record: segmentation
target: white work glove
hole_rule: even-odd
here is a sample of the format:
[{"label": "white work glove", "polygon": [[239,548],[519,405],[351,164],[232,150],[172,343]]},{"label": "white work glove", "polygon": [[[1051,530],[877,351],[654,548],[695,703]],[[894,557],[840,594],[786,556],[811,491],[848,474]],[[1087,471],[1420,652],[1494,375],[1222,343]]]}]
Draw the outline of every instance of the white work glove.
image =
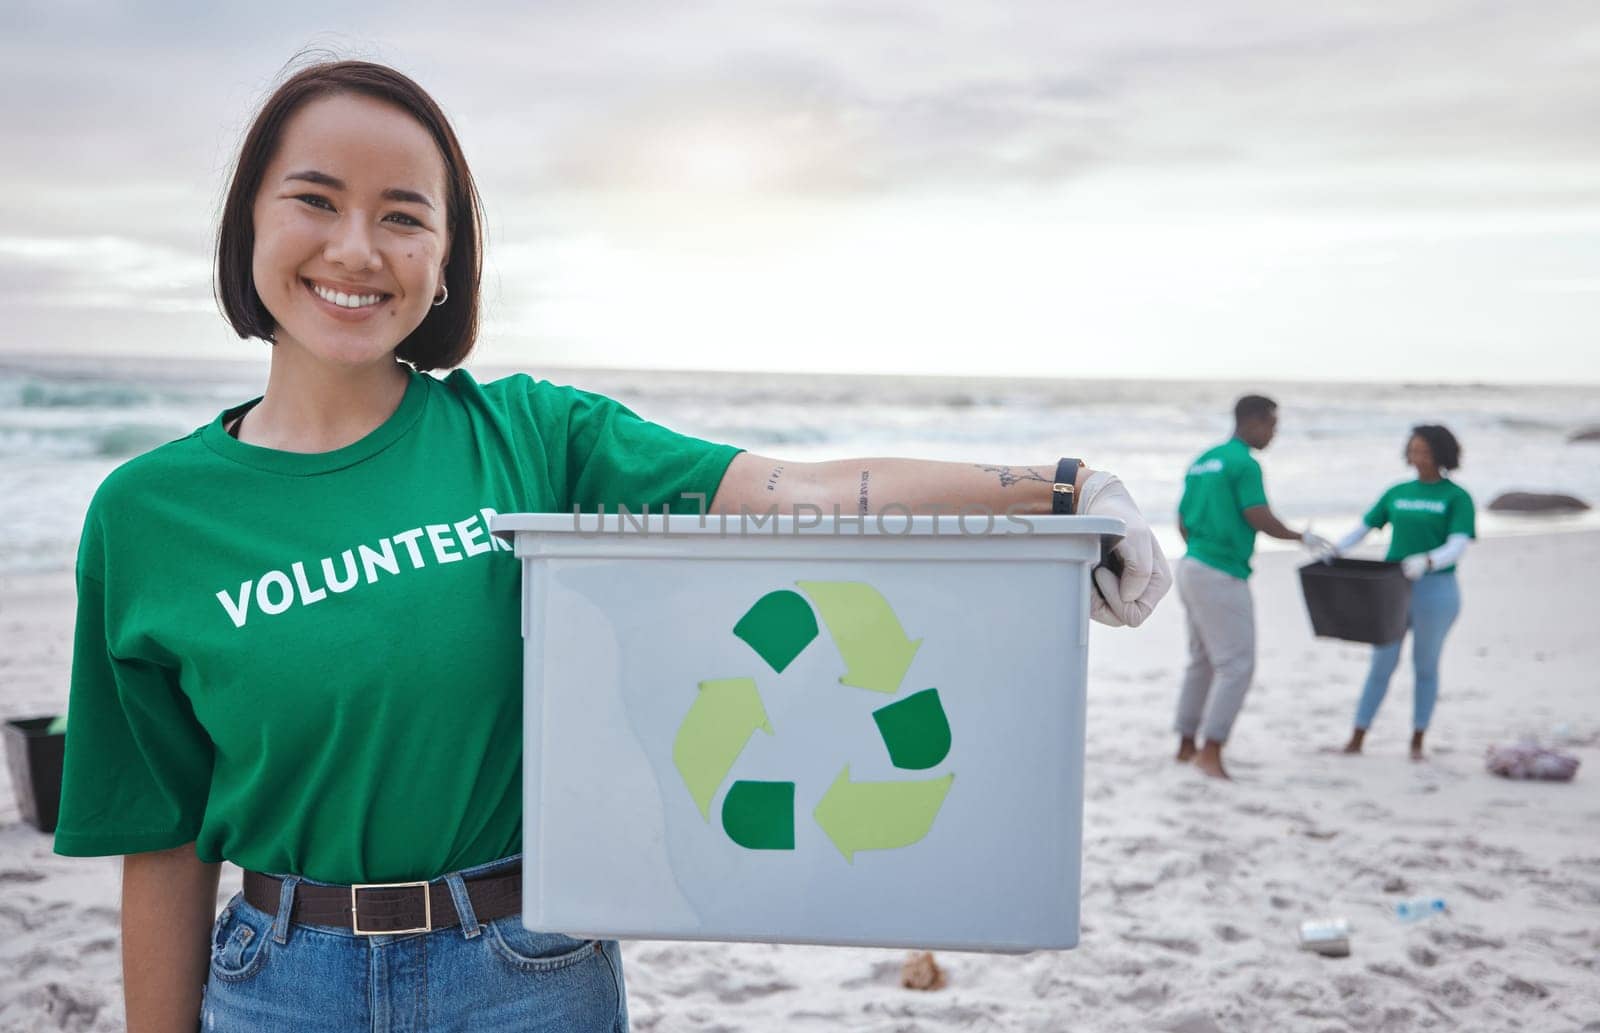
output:
[{"label": "white work glove", "polygon": [[1330,541],[1308,530],[1301,535],[1300,540],[1302,544],[1312,555],[1316,559],[1322,561],[1330,561],[1339,555],[1338,547]]},{"label": "white work glove", "polygon": [[1112,474],[1101,471],[1091,474],[1085,481],[1078,499],[1077,514],[1116,517],[1126,524],[1125,536],[1112,550],[1123,566],[1120,575],[1103,565],[1095,568],[1093,576],[1098,592],[1092,594],[1091,618],[1110,626],[1139,626],[1146,620],[1161,598],[1170,590],[1173,580],[1170,567],[1146,520],[1119,479]]},{"label": "white work glove", "polygon": [[1409,580],[1416,581],[1423,577],[1429,569],[1429,557],[1427,553],[1419,553],[1404,557],[1401,561],[1401,567],[1404,574]]}]

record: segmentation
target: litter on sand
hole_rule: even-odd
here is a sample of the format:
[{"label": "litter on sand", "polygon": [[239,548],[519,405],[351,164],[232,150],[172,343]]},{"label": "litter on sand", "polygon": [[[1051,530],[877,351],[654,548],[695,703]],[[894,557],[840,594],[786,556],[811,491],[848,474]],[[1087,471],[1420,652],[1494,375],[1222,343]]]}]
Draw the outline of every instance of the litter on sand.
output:
[{"label": "litter on sand", "polygon": [[1558,781],[1569,781],[1573,779],[1580,765],[1579,759],[1571,754],[1541,746],[1536,740],[1525,740],[1514,744],[1489,746],[1486,756],[1486,766],[1491,773],[1505,778]]},{"label": "litter on sand", "polygon": [[1299,944],[1301,948],[1329,957],[1347,957],[1350,953],[1349,935],[1350,929],[1348,920],[1343,918],[1333,918],[1302,922],[1299,928]]},{"label": "litter on sand", "polygon": [[945,974],[935,960],[932,952],[913,952],[907,959],[903,966],[901,980],[903,988],[929,991],[943,988],[946,984]]}]

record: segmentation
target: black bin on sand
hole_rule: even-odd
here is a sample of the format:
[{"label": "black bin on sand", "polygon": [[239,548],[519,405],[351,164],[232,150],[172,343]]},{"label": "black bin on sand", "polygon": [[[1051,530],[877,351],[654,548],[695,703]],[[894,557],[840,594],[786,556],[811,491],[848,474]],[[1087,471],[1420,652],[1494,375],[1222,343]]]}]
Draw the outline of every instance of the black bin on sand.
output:
[{"label": "black bin on sand", "polygon": [[4,721],[5,751],[9,770],[22,818],[43,832],[53,832],[58,820],[63,770],[65,733],[52,734],[47,730],[55,718],[47,716]]},{"label": "black bin on sand", "polygon": [[1303,566],[1299,570],[1302,590],[1315,635],[1362,643],[1384,644],[1400,640],[1406,631],[1411,585],[1398,563],[1339,558],[1330,563],[1316,562]]}]

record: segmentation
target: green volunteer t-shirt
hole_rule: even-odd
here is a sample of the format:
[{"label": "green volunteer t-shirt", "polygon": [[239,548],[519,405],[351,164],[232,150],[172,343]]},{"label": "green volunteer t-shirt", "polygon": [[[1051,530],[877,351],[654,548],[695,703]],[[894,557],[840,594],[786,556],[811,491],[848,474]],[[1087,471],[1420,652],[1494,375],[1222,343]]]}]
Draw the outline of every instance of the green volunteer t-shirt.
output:
[{"label": "green volunteer t-shirt", "polygon": [[1243,517],[1244,509],[1267,504],[1261,468],[1244,441],[1236,437],[1199,455],[1188,471],[1178,513],[1187,532],[1187,552],[1190,557],[1235,577],[1246,579],[1251,575],[1250,559],[1254,549],[1256,532]]},{"label": "green volunteer t-shirt", "polygon": [[519,375],[483,384],[459,370],[440,380],[414,372],[397,411],[364,439],[330,453],[296,454],[243,444],[224,431],[223,418],[123,465],[104,481],[88,510],[77,563],[79,598],[57,852],[69,855],[131,854],[195,841],[199,858],[339,883],[421,880],[502,857],[521,849],[521,717],[520,564],[486,526],[495,512],[566,512],[618,506],[697,513],[701,504],[682,493],[714,494],[736,449],[687,437],[641,419],[613,400]]},{"label": "green volunteer t-shirt", "polygon": [[[1386,559],[1392,563],[1414,554],[1428,552],[1444,544],[1451,535],[1460,533],[1475,537],[1475,506],[1469,493],[1449,479],[1442,478],[1434,482],[1411,481],[1393,486],[1385,492],[1363,518],[1365,524],[1377,530],[1392,523],[1391,539]],[[1439,572],[1455,570],[1453,564]]]}]

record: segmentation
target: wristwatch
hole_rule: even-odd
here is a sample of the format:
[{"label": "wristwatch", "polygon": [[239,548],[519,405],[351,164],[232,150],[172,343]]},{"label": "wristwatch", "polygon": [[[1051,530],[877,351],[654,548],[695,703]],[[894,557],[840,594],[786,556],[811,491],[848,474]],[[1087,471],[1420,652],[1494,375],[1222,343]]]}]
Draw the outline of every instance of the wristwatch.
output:
[{"label": "wristwatch", "polygon": [[1083,460],[1075,458],[1064,458],[1058,462],[1052,486],[1052,515],[1074,515],[1077,510],[1077,501],[1075,484],[1079,470],[1084,464]]}]

